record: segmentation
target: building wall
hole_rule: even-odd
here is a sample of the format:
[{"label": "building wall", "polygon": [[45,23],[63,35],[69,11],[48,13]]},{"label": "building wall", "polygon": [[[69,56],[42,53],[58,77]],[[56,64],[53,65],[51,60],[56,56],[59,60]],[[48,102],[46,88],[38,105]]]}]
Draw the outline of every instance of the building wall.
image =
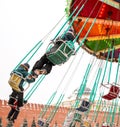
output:
[{"label": "building wall", "polygon": [[[44,106],[45,105],[39,104],[27,103],[29,104],[27,104],[22,108],[20,113],[16,121],[15,122],[14,127],[20,127],[23,123],[24,119],[27,119],[28,123],[28,127],[32,127],[31,126],[33,119],[35,119],[37,125],[38,117],[40,114]],[[53,125],[57,120],[57,122],[59,126],[60,127],[62,127],[62,123],[63,123],[66,116],[69,110],[69,108],[65,107],[59,107],[59,108],[54,117],[50,125],[50,127],[53,127]],[[3,127],[6,127],[7,123],[7,122],[6,118],[9,111],[10,111],[10,107],[8,105],[6,100],[0,100],[0,116],[2,119],[2,121]],[[99,113],[96,112],[92,110],[88,115],[88,120],[91,122],[92,126],[93,127],[95,126],[93,125],[97,123],[101,124],[103,121],[103,117],[105,116],[105,112],[100,111]],[[44,118],[47,119],[49,116],[51,112],[52,110],[53,112],[54,106],[50,106],[48,109],[46,114]],[[115,114],[115,124],[116,122],[119,126],[120,125],[120,121],[118,115],[119,114]],[[109,118],[112,120],[112,117]],[[107,111],[106,116],[108,113]]]},{"label": "building wall", "polygon": [[[45,105],[39,104],[27,103],[29,104],[24,105],[23,109],[22,107],[20,113],[16,121],[15,122],[14,127],[20,127],[21,124],[23,124],[24,119],[27,119],[28,123],[28,127],[32,127],[31,126],[33,119],[35,119],[37,125],[38,117],[44,106]],[[6,120],[8,112],[10,111],[10,106],[8,105],[6,100],[0,100],[0,117],[2,118],[2,122],[3,126],[4,127],[7,125],[7,120]],[[58,125],[62,126],[60,125],[63,123],[67,113],[68,113],[68,108],[62,107],[60,107],[56,113],[53,120],[52,121],[50,125],[53,126],[53,125],[57,120]],[[44,117],[46,119],[48,118],[51,112],[52,111],[53,111],[54,106],[50,106],[47,111],[47,112]]]}]

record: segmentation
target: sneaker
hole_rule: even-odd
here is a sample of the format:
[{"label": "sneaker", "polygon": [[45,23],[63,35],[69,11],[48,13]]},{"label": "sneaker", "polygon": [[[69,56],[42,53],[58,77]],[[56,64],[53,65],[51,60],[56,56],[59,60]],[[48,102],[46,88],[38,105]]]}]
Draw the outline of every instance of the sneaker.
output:
[{"label": "sneaker", "polygon": [[11,119],[7,117],[6,119],[8,123],[10,120]]},{"label": "sneaker", "polygon": [[26,104],[27,102],[27,100],[23,100],[23,103]]},{"label": "sneaker", "polygon": [[10,122],[15,123],[15,120],[13,119],[11,119]]}]

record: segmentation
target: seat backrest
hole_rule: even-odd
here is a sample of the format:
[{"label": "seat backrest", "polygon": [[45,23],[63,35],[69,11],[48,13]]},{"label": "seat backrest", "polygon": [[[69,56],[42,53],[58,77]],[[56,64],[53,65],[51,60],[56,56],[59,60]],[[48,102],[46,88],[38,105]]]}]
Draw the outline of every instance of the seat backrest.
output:
[{"label": "seat backrest", "polygon": [[81,112],[85,112],[89,110],[91,103],[89,101],[83,100],[80,106],[77,108],[75,109]]},{"label": "seat backrest", "polygon": [[89,108],[90,106],[90,102],[85,100],[83,100],[81,106],[86,107],[84,108]]},{"label": "seat backrest", "polygon": [[69,42],[64,42],[59,46],[55,45],[57,46],[52,47],[50,51],[48,52],[47,53],[47,58],[55,65],[59,65],[65,63],[71,56],[74,52],[75,48],[74,47],[74,43],[73,45],[71,41],[67,41]]},{"label": "seat backrest", "polygon": [[81,120],[82,115],[76,112],[74,115],[74,120],[80,122]]},{"label": "seat backrest", "polygon": [[110,89],[111,94],[112,93],[119,94],[119,87],[114,85],[112,85]]},{"label": "seat backrest", "polygon": [[61,40],[57,40],[53,43],[56,43],[53,45],[49,45],[49,47],[47,51],[46,52],[47,56],[48,55],[52,53],[57,51],[56,50],[59,48],[62,43],[65,43],[65,41],[64,41],[60,39]]},{"label": "seat backrest", "polygon": [[90,127],[90,123],[88,121],[84,121],[83,124],[85,127]]},{"label": "seat backrest", "polygon": [[40,120],[38,120],[38,125],[43,126],[44,124],[44,122]]},{"label": "seat backrest", "polygon": [[22,74],[18,74],[13,72],[12,74],[11,72],[11,75],[8,81],[9,84],[12,88],[13,89],[19,92],[21,92],[20,88],[19,90],[19,85],[22,79],[23,79]]}]

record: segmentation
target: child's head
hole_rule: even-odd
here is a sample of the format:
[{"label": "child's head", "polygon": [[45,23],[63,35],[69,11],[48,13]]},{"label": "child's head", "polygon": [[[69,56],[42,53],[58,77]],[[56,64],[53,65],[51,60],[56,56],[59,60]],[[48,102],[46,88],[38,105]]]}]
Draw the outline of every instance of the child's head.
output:
[{"label": "child's head", "polygon": [[27,63],[21,64],[22,68],[23,66],[28,72],[28,70],[30,67],[31,66]]}]

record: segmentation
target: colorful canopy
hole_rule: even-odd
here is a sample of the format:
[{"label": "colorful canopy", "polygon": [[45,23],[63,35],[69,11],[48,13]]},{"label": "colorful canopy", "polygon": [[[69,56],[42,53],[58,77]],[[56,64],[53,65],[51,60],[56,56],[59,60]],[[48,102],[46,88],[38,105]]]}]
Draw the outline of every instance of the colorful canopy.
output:
[{"label": "colorful canopy", "polygon": [[[79,43],[85,36],[90,27],[94,21],[95,18],[96,20],[89,33],[87,37],[87,42],[84,43],[84,46],[82,46],[86,51],[92,54],[93,54],[99,58],[106,59],[106,58],[108,54],[108,50],[110,50],[109,57],[109,61],[111,58],[112,57],[113,61],[118,61],[118,58],[120,50],[120,0],[71,0],[70,4],[68,5],[69,11],[70,12],[66,12],[70,15],[77,7],[77,10],[72,17],[73,19],[78,12],[80,8],[81,9],[80,13],[77,16],[73,23],[73,27],[75,31],[76,34],[78,34],[83,26],[85,26],[84,27],[79,35]],[[114,50],[113,57],[112,54],[112,49],[114,46]],[[71,19],[70,23],[72,21]]]}]

